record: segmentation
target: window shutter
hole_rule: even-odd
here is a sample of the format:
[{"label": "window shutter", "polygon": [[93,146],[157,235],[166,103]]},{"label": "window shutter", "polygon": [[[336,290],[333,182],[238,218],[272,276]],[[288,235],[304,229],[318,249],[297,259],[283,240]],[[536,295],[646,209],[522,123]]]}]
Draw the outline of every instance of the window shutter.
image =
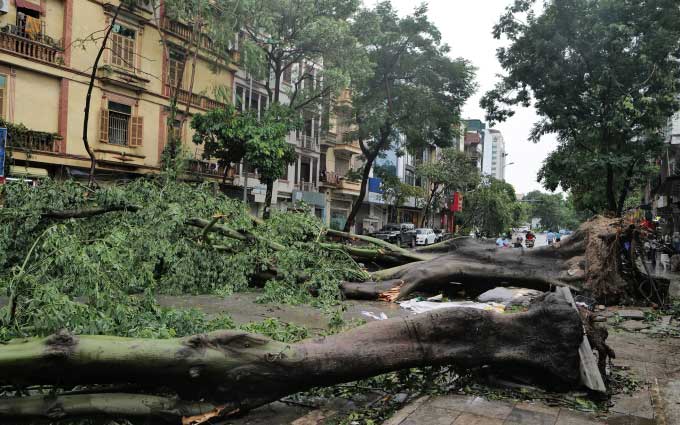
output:
[{"label": "window shutter", "polygon": [[137,147],[142,146],[143,126],[143,117],[135,116],[130,118],[130,139],[129,146],[133,147]]},{"label": "window shutter", "polygon": [[6,99],[5,87],[0,87],[0,118],[6,119],[5,118],[5,97]]},{"label": "window shutter", "polygon": [[109,121],[109,111],[103,108],[101,111],[100,120],[100,141],[104,143],[108,143]]}]

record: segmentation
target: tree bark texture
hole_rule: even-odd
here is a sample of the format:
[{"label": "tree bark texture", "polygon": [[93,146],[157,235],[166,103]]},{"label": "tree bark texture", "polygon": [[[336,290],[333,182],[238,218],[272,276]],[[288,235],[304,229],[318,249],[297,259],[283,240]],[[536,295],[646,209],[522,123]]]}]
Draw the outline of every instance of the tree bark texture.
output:
[{"label": "tree bark texture", "polygon": [[373,163],[377,156],[373,154],[369,155],[364,150],[365,160],[359,194],[358,198],[354,202],[344,227],[344,232],[350,232],[360,208],[366,195],[369,176]]},{"label": "tree bark texture", "polygon": [[638,269],[635,253],[630,254],[628,264],[621,263],[626,254],[623,242],[627,237],[619,219],[597,217],[587,222],[576,232],[558,245],[539,247],[531,249],[499,248],[490,240],[482,241],[470,238],[457,238],[417,251],[440,255],[427,261],[416,262],[399,268],[392,273],[378,272],[373,275],[383,280],[375,282],[345,282],[340,286],[346,298],[374,299],[397,301],[417,292],[431,292],[465,290],[466,294],[473,296],[497,286],[516,286],[547,291],[556,286],[568,285],[572,289],[583,290],[600,301],[606,303],[618,302],[652,293],[661,303],[667,292],[668,282]]},{"label": "tree bark texture", "polygon": [[[523,313],[501,314],[471,309],[444,309],[407,317],[373,322],[336,335],[290,344],[276,342],[261,336],[238,331],[223,331],[177,339],[155,340],[100,336],[75,336],[65,331],[45,338],[15,340],[0,346],[0,385],[34,385],[39,384],[63,386],[116,383],[151,385],[176,392],[183,401],[201,401],[203,405],[171,404],[164,410],[196,413],[219,403],[226,412],[237,410],[243,411],[309,388],[353,381],[391,371],[420,366],[453,364],[466,369],[485,366],[531,378],[535,382],[555,388],[574,388],[579,382],[579,347],[584,336],[580,316],[566,301],[555,294],[548,294]],[[32,399],[0,399],[0,416],[32,415],[44,417],[44,400]],[[87,415],[100,410],[99,404],[84,404],[79,409],[63,403],[61,412]],[[135,413],[141,408],[137,402],[121,394],[121,403]],[[163,407],[167,401],[153,399],[150,405]]]}]

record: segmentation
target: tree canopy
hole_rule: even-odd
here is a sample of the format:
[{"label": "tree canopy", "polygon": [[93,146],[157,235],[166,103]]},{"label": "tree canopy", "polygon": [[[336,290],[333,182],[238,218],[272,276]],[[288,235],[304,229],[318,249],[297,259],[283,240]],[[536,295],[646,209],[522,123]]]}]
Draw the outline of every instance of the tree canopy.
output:
[{"label": "tree canopy", "polygon": [[462,216],[463,228],[477,231],[486,236],[493,237],[506,232],[515,224],[516,197],[514,189],[509,183],[486,176],[477,188],[465,194]]},{"label": "tree canopy", "polygon": [[423,217],[421,226],[425,227],[428,217],[428,212],[433,202],[438,199],[438,195],[449,195],[457,191],[465,191],[471,189],[476,186],[479,182],[480,177],[478,169],[467,154],[458,150],[457,148],[445,148],[440,151],[437,161],[422,164],[417,168],[416,173],[427,181],[430,189],[423,210]]},{"label": "tree canopy", "polygon": [[359,0],[217,0],[220,10],[232,12],[241,27],[240,48],[243,52],[242,63],[245,70],[258,80],[263,80],[271,103],[285,102],[282,94],[287,95],[289,107],[296,109],[327,99],[349,85],[350,71],[357,72],[366,68],[366,59],[356,45],[356,40],[350,32],[349,18],[357,11]]},{"label": "tree canopy", "polygon": [[[427,19],[427,6],[418,6],[412,14],[401,18],[388,2],[380,2],[372,9],[363,9],[355,16],[352,28],[355,35],[371,64],[371,72],[352,76],[352,102],[345,117],[357,125],[348,137],[358,140],[365,160],[365,165],[359,199],[362,200],[366,192],[366,183],[373,163],[380,153],[389,149],[403,136],[408,148],[415,151],[419,147],[435,145],[443,147],[450,145],[455,135],[455,124],[459,122],[460,108],[474,90],[474,70],[467,60],[449,58],[450,48],[441,42],[441,34],[434,24]],[[350,213],[345,226],[347,231],[351,227],[361,202],[357,202]]]},{"label": "tree canopy", "polygon": [[300,121],[297,116],[290,108],[276,104],[270,106],[258,120],[256,111],[239,112],[231,105],[209,111],[203,114],[196,114],[191,121],[195,132],[192,140],[198,145],[204,144],[203,158],[217,158],[220,164],[226,167],[244,159],[249,166],[257,170],[260,179],[267,187],[265,202],[265,218],[269,216],[274,181],[287,175],[287,166],[296,160],[295,147],[287,142],[286,137],[292,131],[300,128]]},{"label": "tree canopy", "polygon": [[569,198],[565,199],[562,193],[550,194],[537,191],[528,192],[522,200],[530,205],[529,213],[531,217],[535,217],[541,219],[541,227],[555,231],[562,229],[576,229],[580,225],[577,215]]},{"label": "tree canopy", "polygon": [[534,12],[534,0],[515,0],[494,28],[495,38],[508,38],[510,46],[498,49],[497,56],[506,73],[498,84],[482,98],[481,104],[487,111],[487,118],[492,121],[502,121],[513,115],[512,106],[534,104],[540,119],[532,128],[531,139],[537,141],[544,135],[551,133],[558,135],[559,147],[545,162],[538,177],[547,188],[554,191],[559,185],[565,190],[572,190],[576,200],[597,211],[607,210],[620,213],[631,188],[647,176],[650,170],[645,165],[660,149],[659,134],[672,114],[678,110],[678,88],[680,49],[680,11],[675,0],[625,1],[576,0],[547,1],[541,14]]},{"label": "tree canopy", "polygon": [[198,145],[203,145],[203,159],[213,158],[218,160],[218,164],[226,169],[224,176],[226,178],[228,168],[234,163],[239,163],[243,158],[246,152],[246,144],[258,125],[257,116],[251,112],[238,113],[233,105],[228,104],[223,107],[210,110],[202,114],[197,114],[192,117],[191,125],[194,130],[193,142]]}]

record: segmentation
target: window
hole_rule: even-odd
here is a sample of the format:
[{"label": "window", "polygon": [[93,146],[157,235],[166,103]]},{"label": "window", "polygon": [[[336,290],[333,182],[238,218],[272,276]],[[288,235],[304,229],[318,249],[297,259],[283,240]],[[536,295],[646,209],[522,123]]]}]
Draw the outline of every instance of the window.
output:
[{"label": "window", "polygon": [[136,147],[142,145],[143,127],[143,117],[132,116],[132,107],[128,105],[110,101],[108,103],[108,109],[103,109],[102,112],[100,126],[100,141],[114,145]]},{"label": "window", "polygon": [[7,89],[7,83],[8,79],[6,75],[0,73],[0,118],[6,119],[6,109]]},{"label": "window", "polygon": [[135,38],[135,31],[118,24],[114,24],[111,36],[112,64],[128,70],[134,70]]},{"label": "window", "polygon": [[416,182],[415,181],[415,175],[413,171],[408,169],[405,170],[404,181],[405,183],[412,186],[415,186]]},{"label": "window", "polygon": [[237,85],[236,88],[235,101],[236,109],[241,111],[250,110],[257,111],[258,115],[260,114],[262,110],[266,107],[267,99],[265,95],[250,89],[243,86]]},{"label": "window", "polygon": [[306,89],[314,90],[315,88],[315,69],[310,65],[306,67],[305,74],[305,84],[304,84]]},{"label": "window", "polygon": [[182,139],[182,128],[180,120],[175,119],[172,124],[168,129],[168,137],[173,139],[176,140],[181,141]]},{"label": "window", "polygon": [[291,84],[292,78],[292,69],[293,65],[292,64],[288,64],[286,68],[284,70],[282,76],[282,80],[284,83]]},{"label": "window", "polygon": [[129,135],[129,129],[131,113],[131,106],[113,102],[109,102],[109,115],[108,136],[110,144],[120,145],[124,146],[128,145]]},{"label": "window", "polygon": [[170,87],[175,88],[180,80],[183,71],[184,55],[178,52],[174,51],[170,51],[169,57],[168,68],[167,83]]},{"label": "window", "polygon": [[16,23],[18,31],[21,36],[35,40],[40,40],[43,33],[44,35],[44,23],[40,18],[40,13],[39,6],[34,6],[38,9],[32,9],[33,4],[29,2],[22,2],[21,5],[17,5]]}]

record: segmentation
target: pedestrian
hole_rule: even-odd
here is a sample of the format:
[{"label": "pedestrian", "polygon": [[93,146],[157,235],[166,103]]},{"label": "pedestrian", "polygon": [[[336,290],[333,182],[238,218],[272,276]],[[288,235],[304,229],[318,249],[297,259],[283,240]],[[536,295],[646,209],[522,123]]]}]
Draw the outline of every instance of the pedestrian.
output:
[{"label": "pedestrian", "polygon": [[497,247],[503,247],[503,238],[499,236],[496,240],[496,242],[495,242]]},{"label": "pedestrian", "polygon": [[550,230],[549,230],[546,237],[548,245],[552,245],[555,237],[554,233]]}]

